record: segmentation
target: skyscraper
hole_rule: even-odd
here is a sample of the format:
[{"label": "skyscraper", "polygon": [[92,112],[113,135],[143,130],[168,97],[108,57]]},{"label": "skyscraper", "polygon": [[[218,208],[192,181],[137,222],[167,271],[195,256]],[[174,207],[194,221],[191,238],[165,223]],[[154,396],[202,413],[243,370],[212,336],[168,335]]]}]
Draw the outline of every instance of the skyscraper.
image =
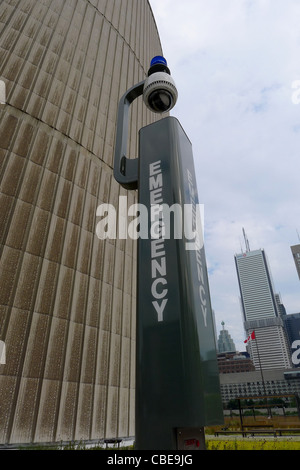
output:
[{"label": "skyscraper", "polygon": [[299,279],[300,279],[300,244],[296,244],[298,245],[291,246],[291,249],[295,264]]},{"label": "skyscraper", "polygon": [[[6,365],[0,364],[0,443],[8,444],[82,440],[98,440],[102,438],[135,436],[135,326],[136,280],[136,247],[133,240],[99,240],[96,234],[96,211],[99,204],[109,203],[118,208],[118,195],[128,195],[128,205],[136,202],[135,193],[124,191],[114,179],[112,170],[118,102],[125,91],[145,78],[153,56],[162,54],[160,40],[149,0],[1,0],[0,27],[0,79],[6,84],[6,104],[0,104],[0,340],[6,344]],[[128,147],[130,155],[138,154],[138,130],[158,119],[140,101],[132,105]]]},{"label": "skyscraper", "polygon": [[287,331],[290,344],[292,345],[293,341],[300,340],[300,313],[296,313],[294,314],[290,314],[285,316],[284,319],[286,326]]},{"label": "skyscraper", "polygon": [[219,353],[230,352],[235,352],[236,348],[234,342],[231,337],[228,331],[224,329],[225,324],[226,323],[222,322],[222,329],[220,332],[218,339],[218,351]]},{"label": "skyscraper", "polygon": [[241,304],[244,323],[244,327],[247,337],[252,330],[255,330],[255,340],[249,342],[249,349],[252,360],[256,368],[262,367],[264,369],[283,368],[287,368],[291,367],[289,351],[283,321],[279,315],[271,275],[264,250],[260,249],[251,251],[249,249],[244,253],[235,255],[235,261],[240,291],[241,297]]}]

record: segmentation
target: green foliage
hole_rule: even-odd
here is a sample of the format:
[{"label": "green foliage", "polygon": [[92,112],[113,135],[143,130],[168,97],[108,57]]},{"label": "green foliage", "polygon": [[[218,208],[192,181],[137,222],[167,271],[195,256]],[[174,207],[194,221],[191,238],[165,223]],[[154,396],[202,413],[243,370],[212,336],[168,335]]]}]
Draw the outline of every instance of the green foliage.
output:
[{"label": "green foliage", "polygon": [[118,449],[117,445],[108,447],[108,449],[103,443],[88,445],[83,441],[71,441],[67,443],[59,443],[51,445],[32,445],[20,446],[19,449],[22,450],[56,450],[54,451],[61,450],[73,451],[76,450],[114,450],[112,449],[119,450],[134,450],[134,445],[128,446],[123,446]]},{"label": "green foliage", "polygon": [[250,440],[245,438],[244,440],[235,439],[233,440],[213,440],[208,437],[206,440],[206,444],[207,450],[274,450],[300,450],[300,441],[294,441],[290,439],[284,440],[278,440],[276,439],[272,440],[260,439]]}]

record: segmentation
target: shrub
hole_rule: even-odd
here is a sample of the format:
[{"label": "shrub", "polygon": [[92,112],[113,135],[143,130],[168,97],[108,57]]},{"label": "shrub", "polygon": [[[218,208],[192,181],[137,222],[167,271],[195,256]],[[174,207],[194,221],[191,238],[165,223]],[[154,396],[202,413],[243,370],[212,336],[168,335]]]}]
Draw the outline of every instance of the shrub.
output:
[{"label": "shrub", "polygon": [[275,439],[273,440],[258,439],[254,440],[250,440],[246,439],[242,440],[237,439],[231,440],[215,440],[207,438],[206,441],[206,446],[207,450],[300,450],[300,441],[295,441],[288,439],[284,441]]}]

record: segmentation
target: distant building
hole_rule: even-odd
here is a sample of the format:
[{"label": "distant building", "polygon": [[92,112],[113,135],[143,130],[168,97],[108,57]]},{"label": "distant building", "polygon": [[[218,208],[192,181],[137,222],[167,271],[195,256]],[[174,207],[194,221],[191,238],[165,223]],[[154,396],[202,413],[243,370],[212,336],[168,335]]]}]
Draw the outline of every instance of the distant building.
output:
[{"label": "distant building", "polygon": [[220,332],[218,340],[218,351],[219,353],[230,352],[235,352],[236,348],[234,343],[228,331],[224,329],[225,324],[226,323],[222,322],[222,329]]},{"label": "distant building", "polygon": [[281,369],[275,370],[264,370],[264,384],[262,381],[260,371],[254,371],[242,373],[236,373],[220,374],[220,380],[222,399],[224,405],[228,404],[228,401],[233,400],[239,397],[259,396],[264,394],[265,390],[267,395],[295,394],[300,395],[300,371]]},{"label": "distant building", "polygon": [[278,299],[276,300],[271,274],[267,261],[265,251],[261,249],[250,251],[249,245],[246,252],[235,255],[235,260],[238,279],[241,296],[241,302],[246,338],[255,329],[256,340],[249,342],[249,352],[256,369],[274,369],[291,368],[290,354],[283,321],[283,316],[279,314]]},{"label": "distant building", "polygon": [[291,246],[291,249],[295,264],[299,279],[300,279],[300,244],[296,244],[298,245]]},{"label": "distant building", "polygon": [[290,346],[296,340],[300,340],[300,313],[296,313],[294,314],[289,314],[284,317],[284,321],[286,328],[288,338]]},{"label": "distant building", "polygon": [[286,310],[284,304],[282,303],[280,294],[276,293],[278,294],[275,294],[275,298],[277,306],[278,314],[281,316],[285,316],[286,314]]},{"label": "distant building", "polygon": [[218,361],[218,365],[220,374],[238,373],[254,371],[255,369],[254,365],[249,356],[249,354],[245,353],[238,353],[220,353],[217,355]]}]

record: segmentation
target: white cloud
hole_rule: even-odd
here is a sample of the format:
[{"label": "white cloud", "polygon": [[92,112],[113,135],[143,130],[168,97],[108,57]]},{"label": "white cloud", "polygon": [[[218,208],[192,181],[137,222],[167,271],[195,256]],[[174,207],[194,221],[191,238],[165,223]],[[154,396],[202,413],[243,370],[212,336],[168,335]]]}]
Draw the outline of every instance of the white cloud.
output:
[{"label": "white cloud", "polygon": [[179,91],[179,100],[172,113],[179,119],[192,142],[197,176],[200,202],[205,204],[205,235],[207,259],[210,272],[210,283],[213,307],[216,313],[218,332],[222,319],[237,345],[243,350],[243,327],[239,304],[239,295],[233,255],[239,251],[242,241],[242,226],[246,229],[252,249],[264,248],[269,260],[276,290],[280,292],[288,313],[300,312],[300,285],[289,246],[298,243],[296,228],[300,230],[299,169],[300,106],[292,103],[293,82],[300,79],[300,5],[298,0],[185,0],[150,0],[158,26],[165,55]]}]

